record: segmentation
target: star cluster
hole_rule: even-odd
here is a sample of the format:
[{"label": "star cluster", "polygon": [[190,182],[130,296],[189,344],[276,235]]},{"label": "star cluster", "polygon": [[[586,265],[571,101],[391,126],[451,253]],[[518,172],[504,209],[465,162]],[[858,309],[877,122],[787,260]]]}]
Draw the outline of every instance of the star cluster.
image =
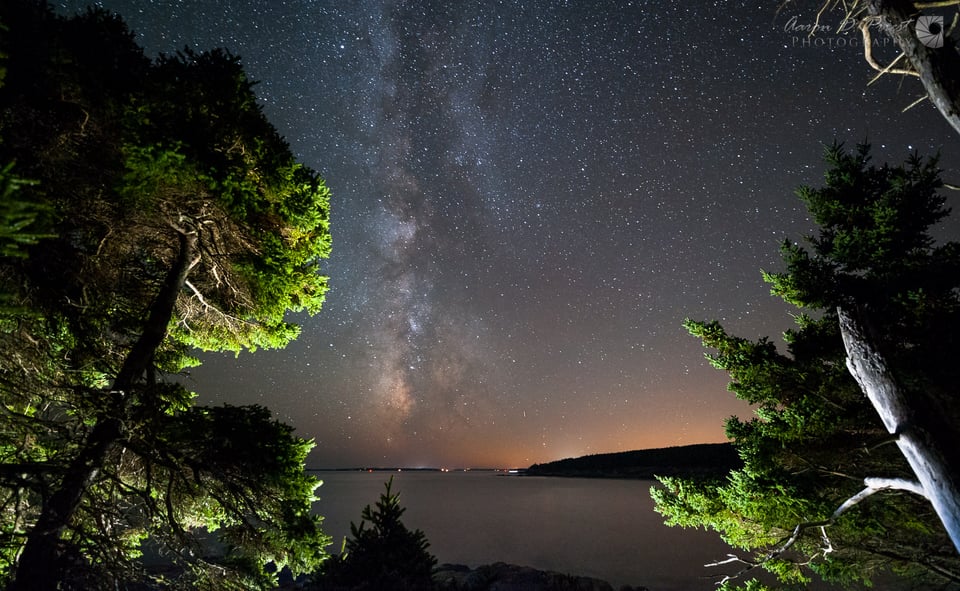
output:
[{"label": "star cluster", "polygon": [[[854,37],[838,33],[813,41],[787,23],[813,23],[819,3],[798,2],[777,13],[777,2],[365,1],[103,0],[102,5],[123,15],[149,53],[224,46],[242,57],[267,114],[304,162],[323,173],[334,193],[334,254],[326,266],[333,286],[323,313],[302,322],[301,339],[283,351],[207,358],[189,380],[204,402],[263,403],[318,443],[311,465],[518,465],[589,453],[723,440],[723,418],[750,411],[725,390],[726,377],[708,366],[699,343],[680,326],[683,318],[720,319],[731,332],[750,337],[778,334],[791,323],[787,307],[770,296],[758,271],[778,269],[778,244],[813,229],[793,189],[822,179],[822,143],[871,141],[878,161],[941,150],[948,171],[960,144],[928,103],[901,113],[922,92],[914,81],[887,77],[868,87],[872,74]],[[63,1],[63,12],[76,11],[82,3]],[[880,43],[877,57],[894,55]]]}]

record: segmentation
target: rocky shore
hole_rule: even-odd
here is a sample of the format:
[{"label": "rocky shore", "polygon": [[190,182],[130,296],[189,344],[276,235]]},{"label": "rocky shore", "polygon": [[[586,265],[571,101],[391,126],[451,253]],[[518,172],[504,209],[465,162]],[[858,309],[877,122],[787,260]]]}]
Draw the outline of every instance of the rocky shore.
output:
[{"label": "rocky shore", "polygon": [[434,574],[434,581],[443,591],[649,591],[644,587],[623,586],[616,590],[608,583],[598,579],[537,570],[533,568],[501,563],[480,566],[472,569],[464,565],[443,564],[438,567]]}]

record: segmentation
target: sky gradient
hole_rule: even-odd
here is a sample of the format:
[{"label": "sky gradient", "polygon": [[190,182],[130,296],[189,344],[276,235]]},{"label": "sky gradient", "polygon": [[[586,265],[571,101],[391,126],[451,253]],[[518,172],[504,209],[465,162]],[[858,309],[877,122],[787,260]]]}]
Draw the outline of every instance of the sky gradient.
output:
[{"label": "sky gradient", "polygon": [[[312,467],[385,466],[517,466],[577,455],[724,440],[723,419],[750,410],[726,391],[727,377],[706,363],[701,345],[680,326],[684,318],[720,319],[731,334],[777,337],[790,324],[789,307],[770,296],[759,270],[780,270],[778,245],[813,230],[795,188],[821,183],[823,143],[871,141],[877,163],[941,151],[943,168],[954,169],[960,143],[928,102],[902,113],[922,92],[916,80],[887,77],[867,87],[874,74],[864,61],[859,36],[824,30],[810,41],[801,28],[813,24],[820,2],[796,2],[777,13],[778,2],[544,2],[155,0],[106,0],[98,4],[123,15],[148,53],[224,47],[241,56],[267,115],[303,162],[322,173],[333,192],[334,256],[325,264],[332,288],[319,316],[296,318],[304,331],[288,349],[239,355],[208,355],[187,381],[204,403],[263,404],[318,444],[308,463]],[[874,52],[882,62],[896,54],[880,37]],[[64,14],[79,10],[85,2],[57,2]],[[820,24],[839,29],[841,15],[826,15]]]}]

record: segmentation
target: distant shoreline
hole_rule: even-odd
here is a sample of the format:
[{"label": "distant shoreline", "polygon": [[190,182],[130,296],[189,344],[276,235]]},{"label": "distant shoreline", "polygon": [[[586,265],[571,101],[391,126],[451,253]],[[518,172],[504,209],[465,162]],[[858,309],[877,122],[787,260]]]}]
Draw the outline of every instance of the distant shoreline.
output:
[{"label": "distant shoreline", "polygon": [[535,464],[526,470],[526,475],[592,478],[650,479],[660,476],[721,476],[742,466],[742,461],[731,443],[702,444],[592,455],[565,459],[542,464]]},{"label": "distant shoreline", "polygon": [[306,471],[315,473],[330,472],[418,472],[455,473],[478,472],[501,473],[505,475],[528,476],[635,479],[652,479],[658,476],[719,476],[742,466],[742,462],[731,443],[713,443],[589,455],[533,465],[527,468],[484,468],[382,467],[312,468]]}]

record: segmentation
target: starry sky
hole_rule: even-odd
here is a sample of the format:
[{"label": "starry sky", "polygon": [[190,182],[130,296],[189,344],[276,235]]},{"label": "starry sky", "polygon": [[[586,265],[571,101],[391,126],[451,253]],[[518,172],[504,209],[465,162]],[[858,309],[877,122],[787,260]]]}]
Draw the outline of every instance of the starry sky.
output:
[{"label": "starry sky", "polygon": [[[332,288],[319,316],[294,318],[304,327],[300,339],[282,351],[206,356],[187,381],[204,403],[263,404],[318,444],[307,463],[312,467],[387,466],[509,467],[586,454],[724,440],[723,418],[751,411],[726,391],[726,376],[706,363],[701,345],[680,326],[684,318],[719,319],[734,335],[777,337],[791,322],[789,307],[770,296],[759,270],[779,270],[778,244],[814,229],[794,189],[821,180],[823,143],[871,141],[878,163],[939,151],[948,174],[960,151],[960,143],[928,102],[902,113],[922,93],[917,81],[889,76],[867,86],[874,73],[864,61],[859,37],[842,31],[841,15],[825,15],[816,39],[805,37],[821,2],[800,0],[778,12],[779,1],[640,1],[106,0],[97,3],[124,16],[149,54],[224,46],[242,58],[267,115],[303,162],[322,173],[333,192],[334,253],[325,268]],[[882,61],[896,54],[879,36],[875,53]],[[73,14],[87,2],[60,0],[58,10]]]}]

